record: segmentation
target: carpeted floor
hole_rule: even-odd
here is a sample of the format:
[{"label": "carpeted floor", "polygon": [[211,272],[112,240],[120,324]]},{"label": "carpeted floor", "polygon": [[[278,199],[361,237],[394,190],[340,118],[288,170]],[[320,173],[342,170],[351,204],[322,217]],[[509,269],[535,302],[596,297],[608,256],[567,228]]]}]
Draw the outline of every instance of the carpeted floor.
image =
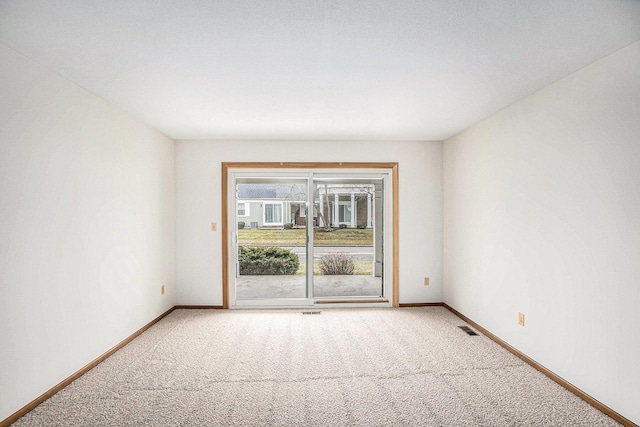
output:
[{"label": "carpeted floor", "polygon": [[442,307],[393,309],[324,309],[321,314],[303,315],[300,310],[256,311],[176,310],[117,353],[16,422],[14,426],[424,426],[616,426],[616,422],[550,380],[483,336],[469,336],[458,328],[465,323]]}]

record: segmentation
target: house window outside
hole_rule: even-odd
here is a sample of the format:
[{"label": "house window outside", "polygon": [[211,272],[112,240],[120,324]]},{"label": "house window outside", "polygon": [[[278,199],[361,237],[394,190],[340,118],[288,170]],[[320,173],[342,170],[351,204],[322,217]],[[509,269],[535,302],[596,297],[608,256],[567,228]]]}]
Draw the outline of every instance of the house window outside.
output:
[{"label": "house window outside", "polygon": [[237,216],[240,217],[245,217],[249,216],[250,212],[249,203],[248,203],[241,202],[237,203]]},{"label": "house window outside", "polygon": [[264,225],[283,225],[282,214],[282,203],[264,203]]}]

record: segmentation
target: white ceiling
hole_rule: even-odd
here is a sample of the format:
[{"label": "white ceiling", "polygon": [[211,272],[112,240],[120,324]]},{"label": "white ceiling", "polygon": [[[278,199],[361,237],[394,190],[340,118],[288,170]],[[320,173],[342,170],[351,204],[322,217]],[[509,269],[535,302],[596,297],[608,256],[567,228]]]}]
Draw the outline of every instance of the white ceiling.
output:
[{"label": "white ceiling", "polygon": [[442,140],[537,90],[613,52],[640,39],[640,1],[634,0],[348,0],[188,0],[0,0],[0,42],[10,47],[139,118],[175,139],[334,139],[357,140]]}]

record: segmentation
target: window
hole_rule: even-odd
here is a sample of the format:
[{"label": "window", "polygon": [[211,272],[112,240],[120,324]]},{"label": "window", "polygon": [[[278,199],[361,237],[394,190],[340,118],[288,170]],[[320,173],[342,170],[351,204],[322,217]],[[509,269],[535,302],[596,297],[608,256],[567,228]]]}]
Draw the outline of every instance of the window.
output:
[{"label": "window", "polygon": [[282,203],[264,203],[264,225],[283,225],[282,214]]},{"label": "window", "polygon": [[349,202],[340,202],[339,205],[339,215],[338,222],[341,223],[350,223],[351,221],[351,203]]},{"label": "window", "polygon": [[237,204],[237,216],[240,217],[245,217],[249,216],[250,212],[250,204],[245,202],[240,202],[238,203]]}]

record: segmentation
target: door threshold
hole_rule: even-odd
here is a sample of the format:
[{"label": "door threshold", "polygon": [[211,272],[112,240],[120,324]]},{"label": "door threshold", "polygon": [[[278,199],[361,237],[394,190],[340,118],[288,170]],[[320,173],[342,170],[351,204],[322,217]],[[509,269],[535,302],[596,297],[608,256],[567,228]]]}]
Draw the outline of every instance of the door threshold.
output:
[{"label": "door threshold", "polygon": [[372,299],[330,299],[314,300],[314,304],[318,305],[319,304],[350,304],[350,303],[354,304],[377,303],[389,303],[389,299],[378,299],[374,298]]},{"label": "door threshold", "polygon": [[244,302],[239,304],[230,306],[230,309],[248,310],[261,309],[311,309],[314,307],[322,306],[326,308],[331,308],[331,306],[345,308],[360,308],[383,307],[393,307],[388,299],[384,298],[378,298],[350,299],[323,299],[313,300],[313,302],[305,304],[301,300],[284,303],[281,301],[270,303],[263,300],[261,301]]}]

